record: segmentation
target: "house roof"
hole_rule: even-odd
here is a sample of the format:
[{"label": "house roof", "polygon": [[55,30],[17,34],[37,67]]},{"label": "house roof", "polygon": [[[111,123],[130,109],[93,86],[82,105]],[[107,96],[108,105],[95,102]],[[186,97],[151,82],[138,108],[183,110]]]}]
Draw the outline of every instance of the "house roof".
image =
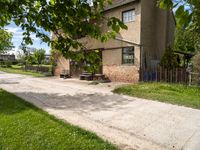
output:
[{"label": "house roof", "polygon": [[129,3],[137,1],[138,0],[113,0],[113,1],[112,5],[107,5],[109,6],[105,7],[104,11],[110,10],[111,9],[122,6]]}]

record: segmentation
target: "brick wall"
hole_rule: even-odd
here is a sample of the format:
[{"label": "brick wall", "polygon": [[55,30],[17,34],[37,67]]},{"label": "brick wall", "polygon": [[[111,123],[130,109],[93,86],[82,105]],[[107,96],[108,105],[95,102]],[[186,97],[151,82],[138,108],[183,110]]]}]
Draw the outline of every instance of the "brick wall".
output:
[{"label": "brick wall", "polygon": [[103,72],[111,81],[122,82],[128,82],[135,83],[139,81],[139,69],[135,66],[121,66],[113,65],[111,66],[103,66]]},{"label": "brick wall", "polygon": [[59,76],[62,72],[63,69],[59,67],[55,67],[54,70],[54,76]]},{"label": "brick wall", "polygon": [[62,56],[60,56],[57,61],[57,65],[54,69],[54,74],[55,76],[59,76],[62,72],[64,70],[69,70],[70,69],[70,65],[69,60],[66,59]]}]

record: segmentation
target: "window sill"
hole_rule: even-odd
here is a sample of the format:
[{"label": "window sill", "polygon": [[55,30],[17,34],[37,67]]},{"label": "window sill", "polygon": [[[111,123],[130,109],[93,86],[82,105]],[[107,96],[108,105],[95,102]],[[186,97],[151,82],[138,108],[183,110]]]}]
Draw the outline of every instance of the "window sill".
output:
[{"label": "window sill", "polygon": [[127,22],[122,22],[125,24],[127,24],[135,22],[135,20]]},{"label": "window sill", "polygon": [[121,64],[121,66],[135,66],[135,64]]}]

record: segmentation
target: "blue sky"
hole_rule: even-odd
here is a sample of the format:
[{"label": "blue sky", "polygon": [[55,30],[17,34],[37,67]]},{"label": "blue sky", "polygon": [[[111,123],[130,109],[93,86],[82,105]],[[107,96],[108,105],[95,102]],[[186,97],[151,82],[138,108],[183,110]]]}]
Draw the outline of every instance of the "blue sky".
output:
[{"label": "blue sky", "polygon": [[[15,55],[18,49],[21,44],[23,36],[23,34],[22,36],[23,30],[19,27],[18,27],[13,23],[11,23],[11,24],[5,27],[6,30],[7,28],[7,31],[12,33],[13,34],[13,38],[12,41],[15,47],[13,51],[9,52],[11,53],[15,53]],[[41,48],[45,49],[47,54],[51,53],[50,52],[50,48],[47,44],[43,42],[38,38],[37,39],[33,33],[31,36],[33,40],[33,45],[29,45],[29,47],[40,48]]]}]

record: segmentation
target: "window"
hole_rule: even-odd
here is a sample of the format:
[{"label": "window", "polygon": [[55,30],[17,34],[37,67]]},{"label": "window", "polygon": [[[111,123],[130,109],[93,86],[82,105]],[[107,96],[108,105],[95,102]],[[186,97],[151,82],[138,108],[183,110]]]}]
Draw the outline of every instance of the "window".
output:
[{"label": "window", "polygon": [[126,47],[128,48],[123,48],[122,51],[122,64],[134,64],[134,47]]},{"label": "window", "polygon": [[135,21],[135,10],[128,10],[130,11],[126,11],[122,13],[122,18],[124,23],[126,23],[130,22]]}]

